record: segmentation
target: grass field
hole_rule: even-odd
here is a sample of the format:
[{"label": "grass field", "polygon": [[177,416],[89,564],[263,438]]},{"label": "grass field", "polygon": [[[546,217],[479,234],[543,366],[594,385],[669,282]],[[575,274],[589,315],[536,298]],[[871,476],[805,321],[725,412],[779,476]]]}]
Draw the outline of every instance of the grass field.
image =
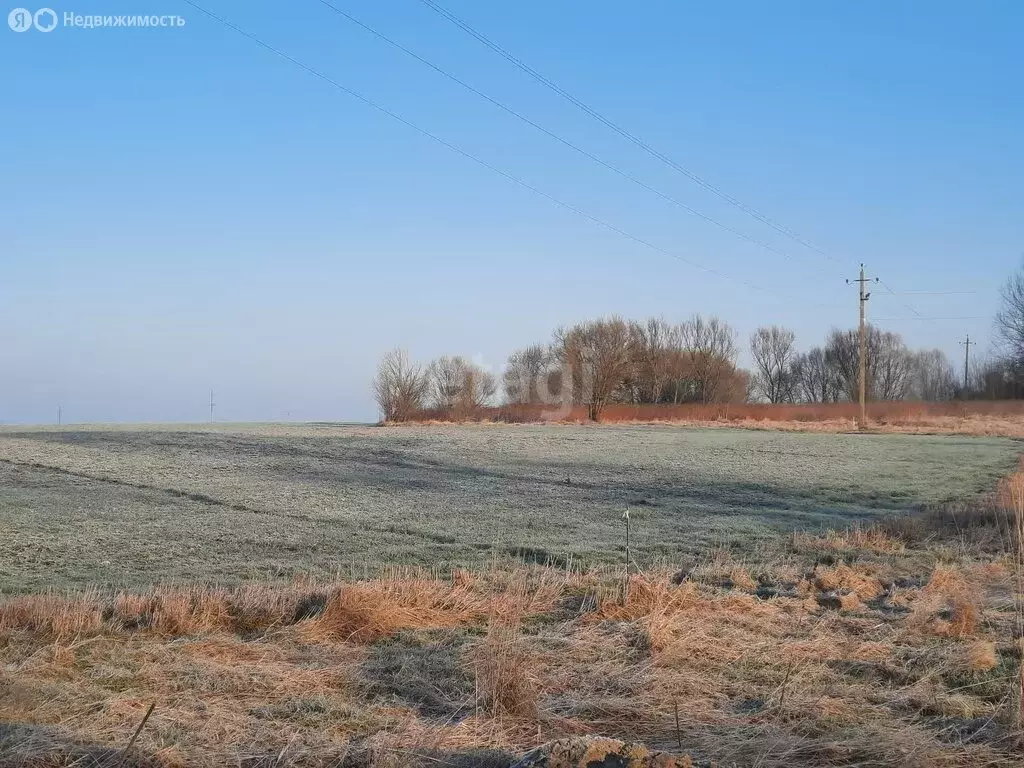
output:
[{"label": "grass field", "polygon": [[0,591],[15,592],[94,584],[135,587],[168,580],[232,583],[255,578],[373,573],[382,564],[419,564],[446,570],[454,566],[476,567],[501,561],[565,563],[568,558],[589,563],[621,561],[624,538],[622,511],[630,507],[633,551],[639,565],[667,564],[720,547],[744,554],[779,530],[821,530],[992,490],[1016,462],[1017,443],[1001,438],[896,435],[802,434],[644,426],[447,426],[409,428],[213,425],[209,426],[1,429],[0,439]]},{"label": "grass field", "polygon": [[[641,750],[593,739],[606,736],[681,756],[628,762],[633,766],[1016,768],[1024,755],[1024,485],[1015,442],[998,438],[767,432],[624,426],[462,426],[401,428],[221,425],[0,430],[0,645],[0,765],[21,768],[440,768],[509,768],[533,746],[553,740],[548,768],[625,765],[619,754]],[[633,566],[624,568],[622,509],[631,507]]]}]

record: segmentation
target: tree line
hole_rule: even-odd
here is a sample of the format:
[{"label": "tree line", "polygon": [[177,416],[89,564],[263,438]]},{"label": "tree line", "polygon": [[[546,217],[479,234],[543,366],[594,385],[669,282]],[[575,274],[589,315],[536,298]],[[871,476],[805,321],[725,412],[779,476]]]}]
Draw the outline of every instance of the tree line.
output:
[{"label": "tree line", "polygon": [[[738,333],[721,318],[697,315],[676,325],[660,318],[629,320],[614,316],[587,321],[556,329],[549,342],[530,345],[511,353],[501,377],[501,400],[508,404],[558,404],[586,406],[590,418],[596,420],[608,403],[663,404],[745,402],[753,400],[772,403],[824,403],[854,400],[857,396],[859,345],[857,330],[832,330],[823,345],[800,352],[792,330],[776,326],[759,327],[749,338],[751,370],[740,368]],[[376,399],[386,420],[405,420],[433,412],[438,416],[466,415],[495,402],[500,383],[494,374],[460,356],[438,358],[425,365],[412,362],[403,350],[393,350],[381,362],[374,384]],[[899,334],[867,327],[867,397],[876,400],[916,399],[938,401],[959,395],[953,366],[941,350],[910,350]]]},{"label": "tree line", "polygon": [[[857,330],[830,330],[823,344],[800,351],[794,331],[775,325],[760,327],[749,338],[751,370],[738,367],[738,333],[722,319],[698,315],[678,324],[661,319],[627,320],[615,315],[556,329],[550,341],[521,348],[510,355],[500,380],[503,403],[586,406],[590,418],[596,420],[608,403],[649,404],[715,403],[756,401],[772,403],[826,403],[852,401],[858,399],[859,365],[859,335]],[[868,399],[941,401],[956,398],[1006,399],[1024,397],[1024,265],[1003,286],[1001,308],[995,319],[998,353],[977,361],[961,376],[941,349],[910,349],[900,334],[868,325],[866,329],[866,386]],[[466,415],[496,402],[500,383],[494,374],[464,358],[443,356],[425,365],[413,363],[404,351],[395,349],[381,361],[373,386],[376,400],[386,420],[407,420],[433,410],[438,416]]]}]

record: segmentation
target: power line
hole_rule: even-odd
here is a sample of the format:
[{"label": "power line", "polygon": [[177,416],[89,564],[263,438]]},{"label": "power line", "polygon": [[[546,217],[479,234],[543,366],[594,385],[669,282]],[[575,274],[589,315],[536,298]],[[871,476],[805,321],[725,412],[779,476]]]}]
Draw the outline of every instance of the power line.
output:
[{"label": "power line", "polygon": [[[323,5],[348,21],[469,91],[482,99],[595,163],[684,210],[743,240],[795,262],[795,258],[790,254],[731,227],[648,184],[626,171],[602,159],[482,91],[347,12],[327,0],[317,0]],[[830,274],[821,269],[823,275],[832,278]]]},{"label": "power line", "polygon": [[[935,321],[974,320],[982,318],[971,316],[947,317],[928,317],[923,315],[909,303],[900,301],[901,305],[910,311],[914,316],[913,318],[880,318],[878,320],[893,321],[916,320],[930,322]],[[940,292],[908,291],[903,294],[914,294],[921,295],[926,294],[945,295],[961,293],[968,294],[972,294],[977,293],[972,291],[960,292],[956,291]],[[893,290],[883,281],[879,281],[885,290],[894,297],[898,297],[900,294]]]},{"label": "power line", "polygon": [[[793,230],[775,221],[751,206],[741,201],[692,171],[684,167],[634,134],[597,111],[458,17],[453,13],[433,0],[420,0],[423,4],[471,36],[541,84],[627,140],[705,189],[756,219],[810,250],[837,264],[843,263],[807,240]],[[924,319],[917,310],[905,302],[905,307],[912,313]],[[882,283],[886,290],[895,296],[896,292]]]},{"label": "power line", "polygon": [[[744,285],[752,289],[781,296],[790,300],[800,299],[755,284],[692,261],[662,248],[615,225],[611,224],[540,189],[520,178],[489,163],[420,126],[292,56],[191,0],[180,0],[205,15],[321,80],[456,153],[569,211],[623,237],[664,255],[675,259],[703,272]],[[815,305],[831,309],[827,304],[811,301]]]},{"label": "power line", "polygon": [[[906,302],[901,302],[902,305],[918,318],[925,319],[913,306]],[[898,295],[883,281],[879,281],[883,288],[890,294],[895,297]]]},{"label": "power line", "polygon": [[955,321],[976,320],[985,319],[980,316],[959,316],[937,317],[887,317],[875,318],[876,322],[917,321]]},{"label": "power line", "polygon": [[433,0],[420,0],[423,4],[501,56],[537,81],[621,136],[700,186],[744,212],[805,247],[838,264],[843,264],[829,254],[813,245],[793,230],[776,222],[764,214],[734,197],[690,170],[682,166],[629,131],[606,117],[494,42]]},{"label": "power line", "polygon": [[909,291],[903,291],[895,292],[894,295],[922,295],[926,296],[941,295],[976,295],[980,292],[971,290],[963,291],[956,290],[952,291],[911,290]]}]

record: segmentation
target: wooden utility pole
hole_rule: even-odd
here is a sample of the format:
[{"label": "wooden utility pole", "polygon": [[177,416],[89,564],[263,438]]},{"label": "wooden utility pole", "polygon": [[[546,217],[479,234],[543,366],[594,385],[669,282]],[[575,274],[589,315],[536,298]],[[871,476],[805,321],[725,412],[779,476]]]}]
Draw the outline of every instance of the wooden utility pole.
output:
[{"label": "wooden utility pole", "polygon": [[969,350],[972,345],[977,346],[977,342],[972,342],[970,339],[969,334],[965,334],[965,341],[958,342],[965,347],[964,376],[964,397],[966,398],[969,388]]},{"label": "wooden utility pole", "polygon": [[214,423],[214,409],[215,405],[214,400],[214,393],[211,388],[210,395],[210,423]]},{"label": "wooden utility pole", "polygon": [[865,285],[870,281],[878,282],[878,278],[869,279],[865,277],[864,263],[860,263],[859,278],[853,281],[847,280],[847,283],[854,282],[859,283],[859,412],[858,425],[861,430],[865,429],[867,425],[866,404],[866,332],[865,317],[866,303],[870,297],[870,292],[865,291]]}]

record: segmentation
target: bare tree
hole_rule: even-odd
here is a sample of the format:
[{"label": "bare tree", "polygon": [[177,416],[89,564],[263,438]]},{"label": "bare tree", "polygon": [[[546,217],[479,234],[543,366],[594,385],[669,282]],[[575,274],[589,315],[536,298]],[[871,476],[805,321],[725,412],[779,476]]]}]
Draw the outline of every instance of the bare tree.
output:
[{"label": "bare tree", "polygon": [[613,317],[578,324],[568,329],[560,328],[555,333],[552,350],[556,358],[562,365],[564,373],[570,376],[574,402],[582,402],[588,406],[588,417],[592,420],[598,420],[603,409],[621,387],[629,374],[631,362],[629,352],[629,327],[621,318]]},{"label": "bare tree", "polygon": [[[910,384],[912,365],[912,355],[898,333],[884,331],[869,325],[866,330],[866,385],[868,398],[876,400],[898,400],[906,396]],[[826,361],[832,369],[839,392],[848,400],[857,400],[859,396],[859,339],[857,330],[843,331],[833,328],[826,345]]]},{"label": "bare tree", "polygon": [[826,342],[825,349],[825,359],[834,379],[837,395],[843,399],[852,401],[858,399],[859,363],[859,343],[857,330],[843,331],[833,328]]},{"label": "bare tree", "polygon": [[947,400],[953,397],[957,389],[953,367],[945,353],[938,349],[916,351],[911,357],[911,369],[908,396],[920,400],[933,402]]},{"label": "bare tree", "polygon": [[545,402],[544,394],[547,390],[547,378],[550,372],[552,356],[548,348],[540,343],[514,352],[509,356],[503,379],[506,401],[511,404],[528,404]]},{"label": "bare tree", "polygon": [[872,329],[873,333],[868,336],[868,354],[869,386],[873,398],[877,400],[899,400],[906,397],[910,389],[913,371],[914,357],[899,334],[888,332],[882,332]]},{"label": "bare tree", "polygon": [[724,398],[728,377],[734,372],[737,353],[734,330],[726,323],[713,316],[705,320],[699,313],[680,326],[682,343],[694,389],[694,399],[704,403],[714,402]]},{"label": "bare tree", "polygon": [[795,345],[795,334],[790,330],[775,325],[760,328],[751,335],[751,353],[755,368],[753,385],[755,392],[772,403],[788,402],[792,400],[794,388],[793,361],[796,354]]},{"label": "bare tree", "polygon": [[826,351],[820,347],[814,347],[806,353],[795,355],[792,365],[795,397],[806,402],[817,403],[835,402],[838,398],[837,383],[834,368],[826,357]]},{"label": "bare tree", "polygon": [[427,369],[427,377],[429,384],[429,398],[433,408],[444,410],[453,410],[462,400],[469,366],[461,356],[443,356],[432,361]]},{"label": "bare tree", "polygon": [[632,401],[640,403],[656,403],[660,401],[672,373],[673,357],[681,348],[681,341],[678,329],[660,318],[650,318],[645,322],[629,321],[629,353],[632,364],[631,374],[628,382]]},{"label": "bare tree", "polygon": [[966,396],[977,399],[1018,399],[1024,397],[1024,366],[1005,356],[995,356],[985,359],[972,359],[969,376],[970,386]]},{"label": "bare tree", "polygon": [[1024,360],[1024,264],[1017,271],[1008,278],[1001,290],[1002,305],[996,316],[995,325],[997,334],[1004,348],[1004,354],[1012,360],[1019,362]]},{"label": "bare tree", "polygon": [[733,366],[732,368],[724,372],[720,380],[716,393],[716,402],[731,403],[749,402],[751,396],[752,378],[750,371]]},{"label": "bare tree", "polygon": [[432,406],[437,409],[450,412],[458,410],[470,411],[488,404],[495,394],[497,387],[496,377],[490,373],[459,356],[443,356],[432,361],[427,370],[428,388]]},{"label": "bare tree", "polygon": [[464,408],[470,410],[481,408],[491,404],[497,391],[497,379],[495,375],[479,366],[471,364],[468,369],[463,390],[463,398],[460,404]]},{"label": "bare tree", "polygon": [[417,411],[422,409],[427,390],[427,378],[420,366],[410,362],[406,351],[396,348],[390,352],[380,361],[373,385],[375,399],[383,415],[384,421],[402,421],[411,418]]}]

